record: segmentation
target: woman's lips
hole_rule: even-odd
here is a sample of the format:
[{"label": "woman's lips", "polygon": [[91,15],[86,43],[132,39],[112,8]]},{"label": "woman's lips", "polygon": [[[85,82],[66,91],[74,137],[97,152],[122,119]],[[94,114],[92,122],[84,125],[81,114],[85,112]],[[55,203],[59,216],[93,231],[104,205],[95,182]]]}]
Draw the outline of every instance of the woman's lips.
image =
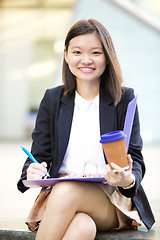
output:
[{"label": "woman's lips", "polygon": [[89,73],[94,71],[96,69],[93,67],[79,67],[78,69],[82,71],[82,72]]}]

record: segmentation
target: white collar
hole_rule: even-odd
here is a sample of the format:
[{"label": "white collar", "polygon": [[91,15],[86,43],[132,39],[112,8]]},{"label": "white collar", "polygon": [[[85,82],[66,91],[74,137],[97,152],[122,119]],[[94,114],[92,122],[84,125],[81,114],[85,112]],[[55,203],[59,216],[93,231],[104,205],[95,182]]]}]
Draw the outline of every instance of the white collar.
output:
[{"label": "white collar", "polygon": [[75,97],[75,101],[74,101],[77,106],[84,111],[87,111],[90,106],[93,105],[96,107],[100,106],[99,105],[99,95],[98,95],[91,101],[89,101],[80,96],[76,90]]}]

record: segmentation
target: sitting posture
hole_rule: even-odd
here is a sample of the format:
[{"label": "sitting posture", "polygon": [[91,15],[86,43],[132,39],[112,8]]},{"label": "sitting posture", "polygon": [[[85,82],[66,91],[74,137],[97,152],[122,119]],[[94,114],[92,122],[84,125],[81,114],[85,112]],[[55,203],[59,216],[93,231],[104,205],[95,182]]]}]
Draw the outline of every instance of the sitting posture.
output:
[{"label": "sitting posture", "polygon": [[43,188],[35,202],[27,220],[27,223],[31,230],[37,231],[36,240],[94,240],[97,231],[105,231],[118,230],[124,228],[136,228],[143,223],[149,230],[154,222],[154,217],[144,191],[141,185],[141,182],[145,172],[145,166],[141,152],[142,148],[142,140],[140,135],[140,131],[138,109],[136,109],[127,157],[129,168],[124,170],[124,169],[115,164],[109,165],[100,142],[100,135],[113,131],[123,130],[126,112],[128,104],[134,97],[134,91],[130,88],[126,88],[122,86],[122,76],[120,67],[110,35],[103,25],[94,19],[88,20],[82,20],[74,24],[67,34],[65,41],[63,68],[62,75],[63,81],[63,85],[47,90],[41,102],[38,113],[35,128],[32,135],[33,141],[31,151],[33,155],[39,163],[34,163],[28,158],[25,163],[23,168],[21,177],[18,183],[18,189],[22,192],[26,191],[28,188],[24,186],[22,180],[41,179],[49,171],[51,178],[62,177],[66,175],[83,176],[84,172],[84,167],[89,160],[96,163],[99,176],[104,176],[108,184],[73,181],[62,181],[49,188]]}]

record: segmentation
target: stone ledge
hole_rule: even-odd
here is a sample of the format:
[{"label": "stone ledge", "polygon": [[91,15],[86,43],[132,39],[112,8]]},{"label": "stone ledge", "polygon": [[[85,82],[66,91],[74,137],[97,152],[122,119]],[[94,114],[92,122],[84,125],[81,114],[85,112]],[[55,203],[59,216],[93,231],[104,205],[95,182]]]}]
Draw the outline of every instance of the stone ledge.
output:
[{"label": "stone ledge", "polygon": [[[110,233],[98,233],[95,239],[96,240],[114,240],[112,239],[121,240],[136,240],[140,239],[147,240],[156,239],[160,239],[160,235],[156,234],[155,230],[145,231],[142,229],[137,231],[135,230],[129,231],[131,230],[126,231],[122,231]],[[0,229],[0,239],[3,240],[34,240],[36,235],[34,232],[19,230],[14,230]]]},{"label": "stone ledge", "polygon": [[35,238],[35,233],[33,233],[29,231],[25,231],[9,230],[5,229],[7,230],[2,229],[1,231],[0,229],[0,240],[34,240]]},{"label": "stone ledge", "polygon": [[[142,240],[140,239],[147,240],[156,240],[160,239],[160,228],[159,230],[160,222],[160,212],[158,208],[155,212],[156,222],[153,227],[151,231],[147,231],[145,227],[139,227],[138,230],[133,230],[121,231],[109,233],[101,232],[103,233],[97,233],[95,240]],[[0,240],[35,240],[35,233],[28,230],[27,226],[24,224],[25,220],[23,219],[17,219],[13,220],[0,222]]]}]

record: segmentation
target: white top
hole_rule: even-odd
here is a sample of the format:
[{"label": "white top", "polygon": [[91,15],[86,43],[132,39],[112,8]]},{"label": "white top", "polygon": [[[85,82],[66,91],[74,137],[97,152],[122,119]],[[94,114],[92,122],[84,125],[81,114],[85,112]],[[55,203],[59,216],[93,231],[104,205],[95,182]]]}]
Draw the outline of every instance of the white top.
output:
[{"label": "white top", "polygon": [[[83,169],[84,169],[84,165],[86,161],[90,161],[94,162],[98,167],[98,171],[99,173],[104,171],[106,166],[104,157],[103,152],[102,145],[100,142],[100,135],[99,112],[99,95],[92,101],[88,101],[81,97],[76,91],[75,98],[74,111],[70,137],[67,149],[64,158],[63,162],[59,171],[59,173],[84,174]],[[87,165],[91,172],[94,165]]]}]

